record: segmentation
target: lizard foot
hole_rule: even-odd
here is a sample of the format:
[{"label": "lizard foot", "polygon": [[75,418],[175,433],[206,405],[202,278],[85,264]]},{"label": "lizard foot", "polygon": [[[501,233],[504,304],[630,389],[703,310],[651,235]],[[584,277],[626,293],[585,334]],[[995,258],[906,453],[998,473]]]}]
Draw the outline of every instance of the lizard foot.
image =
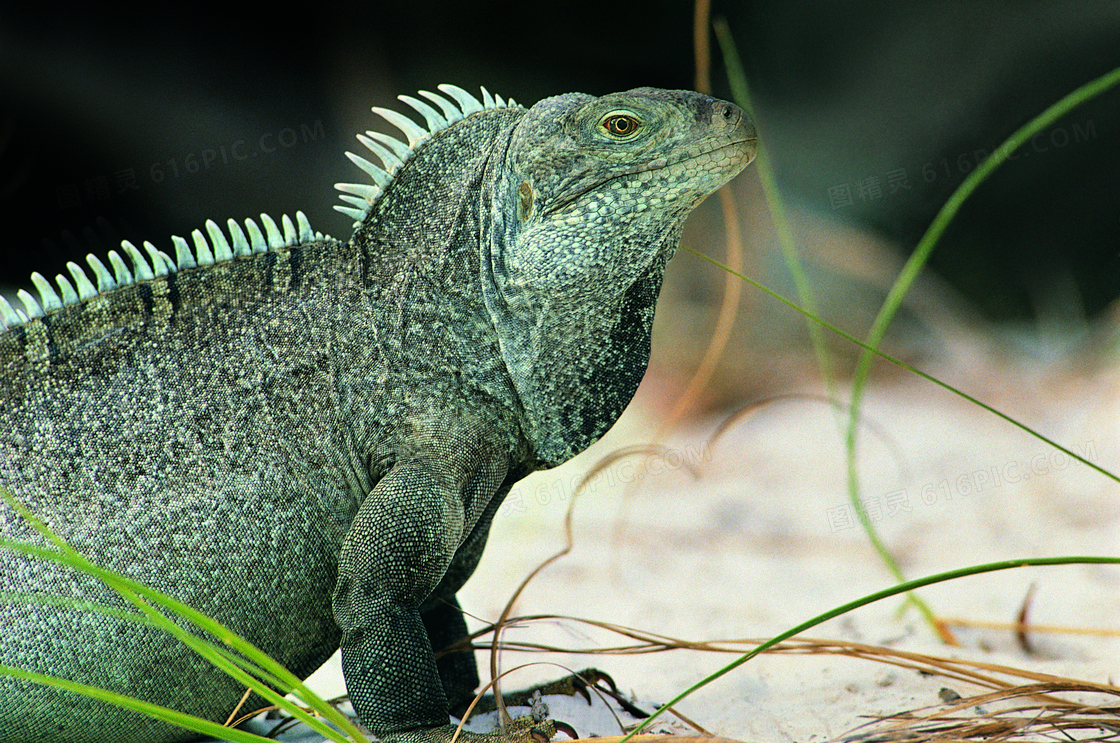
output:
[{"label": "lizard foot", "polygon": [[642,719],[648,717],[649,713],[637,707],[619,692],[616,684],[611,676],[596,668],[586,668],[578,672],[530,690],[503,695],[503,701],[509,706],[529,705],[534,694],[538,692],[543,695],[565,694],[569,696],[582,695],[588,703],[592,703],[592,689],[613,699],[622,709],[635,718]]},{"label": "lizard foot", "polygon": [[[480,733],[460,731],[455,739],[463,743],[548,743],[559,732],[563,732],[574,740],[579,736],[569,724],[551,720],[538,721],[531,716],[525,716],[513,720],[504,730],[490,733]],[[382,743],[450,743],[458,728],[454,724],[435,728],[423,728],[379,736],[378,740]]]}]

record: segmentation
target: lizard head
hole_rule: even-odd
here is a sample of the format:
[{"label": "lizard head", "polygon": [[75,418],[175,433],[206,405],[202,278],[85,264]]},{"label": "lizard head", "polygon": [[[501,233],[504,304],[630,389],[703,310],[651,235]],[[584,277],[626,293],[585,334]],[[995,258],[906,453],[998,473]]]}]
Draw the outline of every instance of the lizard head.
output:
[{"label": "lizard head", "polygon": [[536,456],[547,466],[558,464],[595,441],[612,425],[632,398],[648,363],[653,313],[666,263],[675,251],[685,219],[701,200],[740,172],[756,155],[756,131],[747,116],[733,104],[693,92],[642,88],[597,98],[577,93],[545,99],[530,108],[513,126],[504,154],[494,158],[495,177],[490,239],[482,244],[483,298],[498,331],[503,357],[525,410],[526,431]]},{"label": "lizard head", "polygon": [[576,93],[541,100],[519,121],[510,139],[498,205],[504,241],[497,273],[523,289],[578,301],[587,298],[587,289],[613,287],[616,293],[625,290],[656,257],[671,255],[686,217],[699,202],[738,173],[753,159],[756,149],[755,129],[746,115],[736,105],[693,92],[642,88],[596,98]]}]

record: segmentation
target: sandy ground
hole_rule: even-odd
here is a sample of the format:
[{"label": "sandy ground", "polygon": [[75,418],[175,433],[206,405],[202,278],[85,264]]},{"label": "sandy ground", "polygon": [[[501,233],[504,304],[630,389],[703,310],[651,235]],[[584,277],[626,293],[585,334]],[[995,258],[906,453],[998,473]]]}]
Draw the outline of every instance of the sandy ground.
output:
[{"label": "sandy ground", "polygon": [[[613,623],[688,640],[767,638],[833,607],[893,584],[847,505],[842,438],[834,410],[814,398],[793,398],[770,404],[734,424],[718,442],[711,437],[723,415],[695,423],[665,441],[669,451],[659,460],[626,459],[611,464],[575,503],[573,552],[544,570],[520,597],[514,615],[558,614]],[[984,411],[916,377],[897,377],[871,387],[866,401],[860,467],[865,504],[881,535],[909,578],[981,563],[1023,557],[1120,554],[1120,486]],[[1106,633],[1030,632],[1031,653],[1025,652],[1009,628],[954,627],[960,647],[944,645],[912,609],[900,614],[901,599],[888,599],[815,628],[807,635],[1008,666],[1102,683],[1120,681],[1120,567],[1095,565],[1016,569],[927,587],[920,594],[939,616],[981,623],[1013,623],[1032,585],[1031,624]],[[783,654],[759,656],[680,703],[679,710],[711,732],[747,742],[836,740],[874,717],[937,704],[945,686],[967,697],[983,688],[873,661],[832,656]],[[466,611],[483,620],[495,619],[525,574],[564,545],[563,518],[581,475],[613,450],[650,440],[653,420],[642,393],[619,425],[591,450],[557,470],[534,475],[518,487],[497,519],[481,568],[460,596]],[[972,360],[971,365],[937,372],[1107,469],[1120,471],[1116,434],[1120,393],[1117,376],[1048,365]],[[501,668],[546,661],[570,668],[601,667],[646,706],[665,701],[735,657],[695,649],[637,655],[596,657],[575,653],[502,653]],[[505,632],[505,640],[577,649],[626,644],[622,638],[569,621],[534,621]],[[552,715],[573,725],[583,735],[617,735],[612,719],[578,701],[553,701]],[[514,688],[559,676],[557,666],[539,665],[512,673],[505,684]],[[328,696],[344,691],[335,658],[312,680]],[[319,740],[293,731],[281,740]],[[489,653],[479,652],[485,670]]]}]

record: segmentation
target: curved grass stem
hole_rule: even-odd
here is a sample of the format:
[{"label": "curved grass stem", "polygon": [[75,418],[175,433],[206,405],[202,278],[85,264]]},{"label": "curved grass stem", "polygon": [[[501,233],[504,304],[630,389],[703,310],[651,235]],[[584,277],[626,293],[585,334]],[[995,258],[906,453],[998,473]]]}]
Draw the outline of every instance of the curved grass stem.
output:
[{"label": "curved grass stem", "polygon": [[[873,358],[880,356],[950,390],[1081,461],[1114,480],[1116,476],[1044,437],[1022,424],[927,374],[922,373],[882,353],[878,349],[904,298],[949,224],[965,201],[986,178],[1008,159],[1013,152],[1066,113],[1120,83],[1120,67],[1078,88],[1049,107],[1019,129],[973,170],[942,207],[900,272],[877,315],[865,341],[860,342],[817,318],[812,292],[790,232],[782,199],[768,159],[760,143],[757,167],[783,253],[804,310],[768,290],[763,289],[817,322],[810,324],[810,336],[830,398],[836,399],[835,385],[826,348],[820,333],[821,325],[836,332],[862,347],[853,379],[848,418],[844,428],[848,493],[850,502],[869,541],[890,573],[900,582],[905,581],[905,575],[874,527],[860,498],[860,484],[857,460],[859,421],[862,401]],[[749,89],[733,38],[725,21],[721,19],[713,24],[724,56],[727,73],[736,101],[750,112],[751,108]],[[951,634],[919,597],[911,594],[908,598],[942,639],[953,643]],[[701,256],[717,265],[722,265],[708,257]]]},{"label": "curved grass stem", "polygon": [[780,643],[829,620],[883,599],[902,594],[927,586],[964,577],[999,571],[1025,567],[1082,564],[1111,564],[1120,565],[1120,557],[1084,556],[1063,556],[1009,560],[966,567],[900,583],[838,606],[797,625],[769,639],[681,692],[660,707],[618,743],[625,743],[646,728],[653,720],[694,692],[734,670],[756,656]]}]

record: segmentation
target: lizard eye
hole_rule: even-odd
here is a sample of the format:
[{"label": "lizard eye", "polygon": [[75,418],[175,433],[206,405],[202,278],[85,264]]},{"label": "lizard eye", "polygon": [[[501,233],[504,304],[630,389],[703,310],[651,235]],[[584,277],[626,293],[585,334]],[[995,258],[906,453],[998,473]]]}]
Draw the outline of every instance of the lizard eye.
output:
[{"label": "lizard eye", "polygon": [[615,111],[607,114],[600,121],[600,126],[612,139],[624,141],[635,137],[642,127],[642,122],[634,116],[628,113]]}]

